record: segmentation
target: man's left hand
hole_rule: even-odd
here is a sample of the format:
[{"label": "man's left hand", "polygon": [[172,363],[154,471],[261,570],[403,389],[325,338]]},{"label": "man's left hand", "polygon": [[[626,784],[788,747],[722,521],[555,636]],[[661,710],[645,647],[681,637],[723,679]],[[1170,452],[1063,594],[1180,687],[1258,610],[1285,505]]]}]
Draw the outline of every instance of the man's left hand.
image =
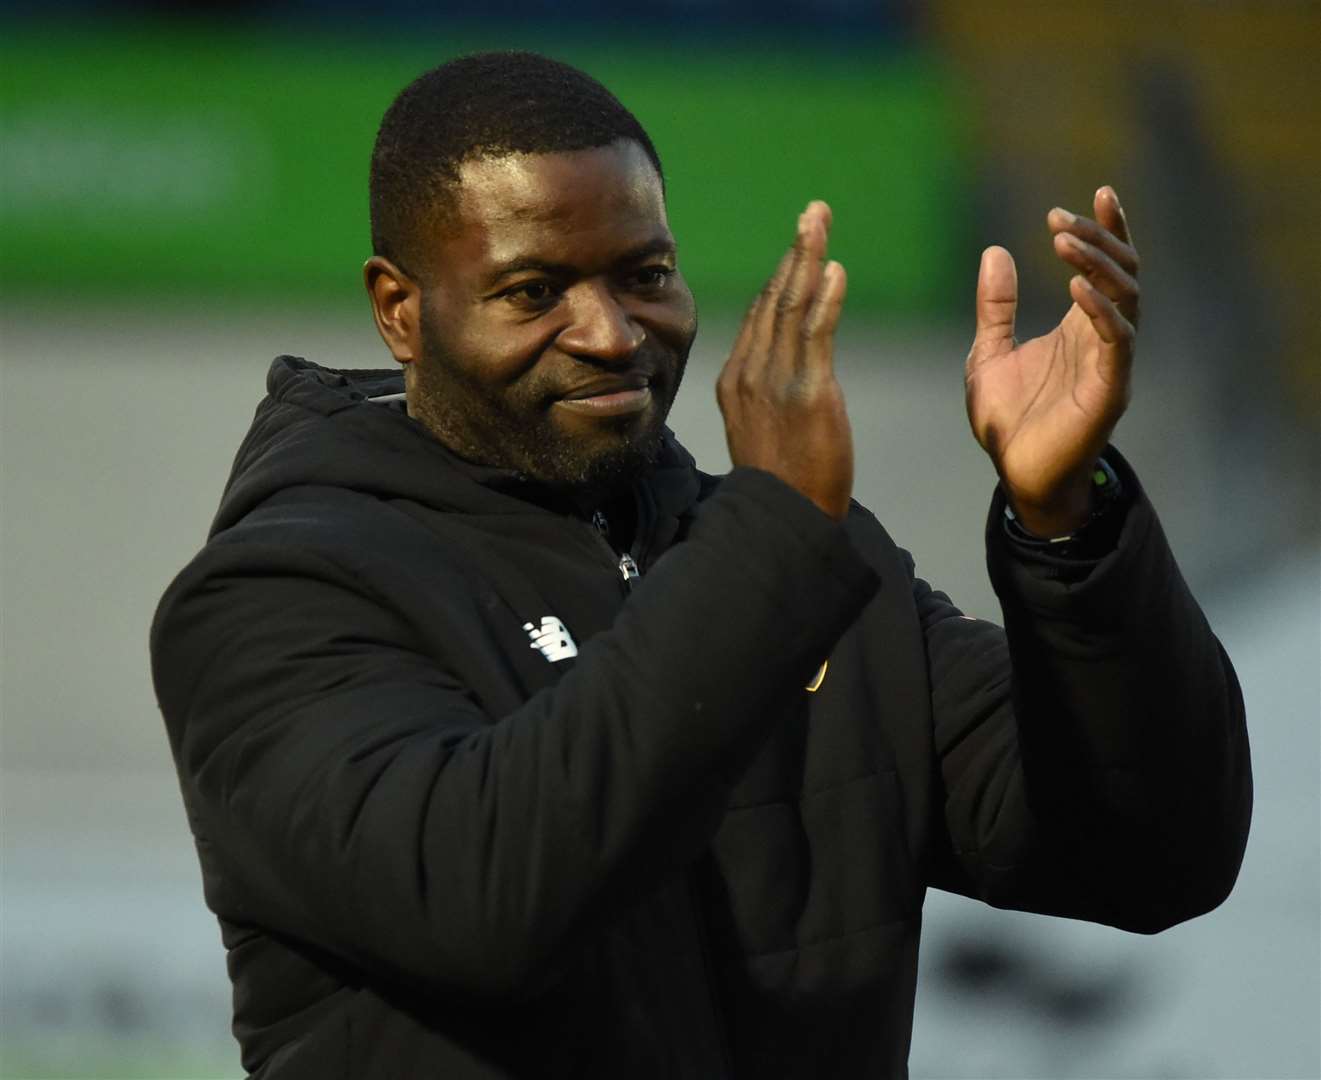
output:
[{"label": "man's left hand", "polygon": [[1067,535],[1086,522],[1091,510],[1091,472],[1129,400],[1131,369],[1139,307],[1138,260],[1123,211],[1112,187],[1101,187],[1094,196],[1094,220],[1055,207],[1047,216],[1057,256],[1080,272],[1068,282],[1073,303],[1061,322],[1049,333],[1019,344],[1013,339],[1018,293],[1013,257],[1002,247],[990,247],[983,253],[977,289],[977,332],[964,370],[968,413],[975,437],[993,461],[1020,525],[1043,538]]}]

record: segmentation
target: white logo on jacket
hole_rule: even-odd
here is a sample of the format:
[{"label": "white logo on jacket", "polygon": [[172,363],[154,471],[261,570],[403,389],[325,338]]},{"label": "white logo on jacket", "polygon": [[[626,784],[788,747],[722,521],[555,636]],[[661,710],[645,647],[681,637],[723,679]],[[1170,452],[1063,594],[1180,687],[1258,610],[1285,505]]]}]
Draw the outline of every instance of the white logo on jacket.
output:
[{"label": "white logo on jacket", "polygon": [[576,645],[567,629],[559,618],[551,616],[541,617],[539,628],[530,622],[523,624],[523,629],[528,632],[532,640],[530,647],[539,650],[548,661],[554,662],[574,657],[578,651]]}]

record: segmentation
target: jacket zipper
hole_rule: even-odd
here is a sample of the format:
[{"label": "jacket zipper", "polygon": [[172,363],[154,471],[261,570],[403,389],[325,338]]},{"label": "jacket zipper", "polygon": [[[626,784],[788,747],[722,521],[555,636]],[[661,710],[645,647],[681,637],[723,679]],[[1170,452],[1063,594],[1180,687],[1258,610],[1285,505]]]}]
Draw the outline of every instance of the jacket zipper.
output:
[{"label": "jacket zipper", "polygon": [[[698,949],[704,974],[707,1004],[714,1028],[714,1034],[719,1050],[723,1077],[733,1077],[732,1055],[725,1030],[722,1012],[717,999],[714,964],[705,921],[702,911],[700,893],[695,871],[685,873],[688,898],[697,938]],[[634,581],[640,577],[640,568],[630,553],[625,552],[618,556],[617,566],[628,592],[632,590]],[[610,541],[609,521],[599,508],[592,515],[591,522],[600,539],[614,559],[616,552]]]},{"label": "jacket zipper", "polygon": [[[630,553],[625,552],[617,556],[616,566],[624,583],[626,591],[631,592],[634,583],[640,576],[640,568]],[[610,552],[612,559],[616,559],[616,553],[609,539],[610,532],[608,520],[602,511],[598,509],[593,514],[591,520],[592,524]]]},{"label": "jacket zipper", "polygon": [[634,581],[640,577],[640,569],[629,553],[625,552],[620,556],[618,567],[627,589],[631,591]]}]

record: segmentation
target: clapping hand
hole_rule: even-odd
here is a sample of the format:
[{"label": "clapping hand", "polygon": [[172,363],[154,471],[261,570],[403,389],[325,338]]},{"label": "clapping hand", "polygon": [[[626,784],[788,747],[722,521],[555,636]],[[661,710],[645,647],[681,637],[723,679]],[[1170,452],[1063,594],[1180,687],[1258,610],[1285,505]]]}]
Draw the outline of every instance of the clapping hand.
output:
[{"label": "clapping hand", "polygon": [[840,263],[825,260],[832,211],[823,201],[812,201],[800,216],[794,242],[749,310],[717,385],[717,396],[724,420],[732,464],[755,467],[776,475],[838,521],[847,515],[852,487],[854,463],[851,433],[843,394],[834,372],[834,337],[846,292],[846,275]]},{"label": "clapping hand", "polygon": [[977,288],[977,330],[965,370],[967,410],[974,435],[993,461],[1014,512],[1025,529],[1044,538],[1069,534],[1087,520],[1091,505],[1090,472],[1128,403],[1139,302],[1138,259],[1118,197],[1110,186],[1100,188],[1094,198],[1094,220],[1055,207],[1046,217],[1057,256],[1078,271],[1067,286],[1073,302],[1061,322],[1046,334],[1018,344],[1013,335],[1018,295],[1016,269],[1010,253],[995,246],[983,252]]}]

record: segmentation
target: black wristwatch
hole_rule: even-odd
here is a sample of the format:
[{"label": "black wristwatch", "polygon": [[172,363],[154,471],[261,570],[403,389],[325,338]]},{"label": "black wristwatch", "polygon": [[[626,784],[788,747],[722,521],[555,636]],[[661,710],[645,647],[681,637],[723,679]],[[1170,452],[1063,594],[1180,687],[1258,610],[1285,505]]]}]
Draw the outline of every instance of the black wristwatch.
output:
[{"label": "black wristwatch", "polygon": [[1007,501],[1004,508],[1005,531],[1014,542],[1039,553],[1065,558],[1096,557],[1113,547],[1117,537],[1115,529],[1105,527],[1123,516],[1115,513],[1116,508],[1124,504],[1124,487],[1113,467],[1103,457],[1098,459],[1092,473],[1092,510],[1086,522],[1069,534],[1051,538],[1044,538],[1033,535],[1021,526]]}]

